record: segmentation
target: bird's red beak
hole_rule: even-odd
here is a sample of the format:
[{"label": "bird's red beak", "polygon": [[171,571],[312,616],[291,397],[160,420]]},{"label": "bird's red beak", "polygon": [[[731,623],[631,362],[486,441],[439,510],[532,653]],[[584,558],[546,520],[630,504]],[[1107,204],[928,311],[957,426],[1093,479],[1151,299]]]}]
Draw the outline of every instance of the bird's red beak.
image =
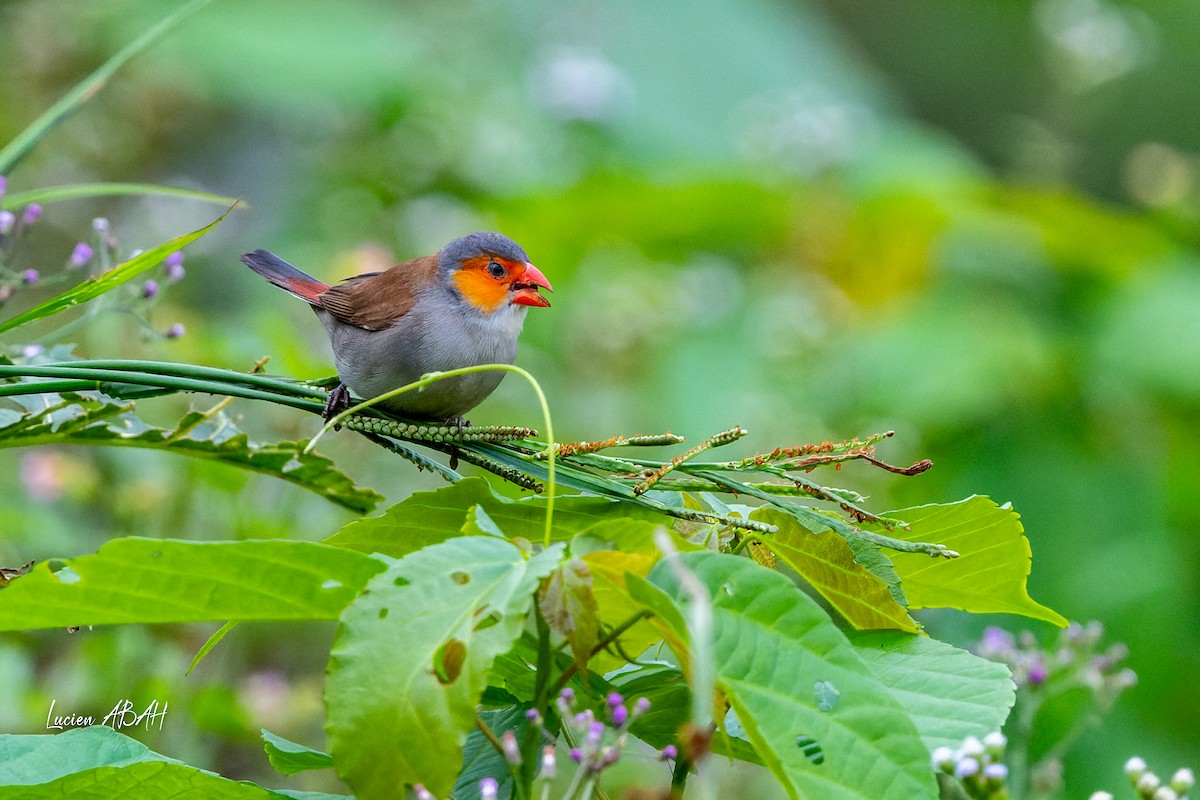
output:
[{"label": "bird's red beak", "polygon": [[542,272],[532,264],[527,262],[524,270],[518,278],[513,283],[514,294],[511,302],[515,304],[540,307],[549,307],[551,302],[539,293],[539,287],[544,288],[548,291],[553,291],[552,286]]}]

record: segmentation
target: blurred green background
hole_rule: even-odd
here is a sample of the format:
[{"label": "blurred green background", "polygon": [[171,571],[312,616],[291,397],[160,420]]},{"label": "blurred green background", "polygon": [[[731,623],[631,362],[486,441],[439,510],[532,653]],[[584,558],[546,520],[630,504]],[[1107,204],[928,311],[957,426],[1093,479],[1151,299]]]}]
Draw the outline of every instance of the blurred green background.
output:
[{"label": "blurred green background", "polygon": [[[183,339],[157,337],[128,315],[106,315],[71,333],[83,356],[176,359],[245,370],[268,353],[273,371],[311,378],[333,372],[324,333],[308,310],[241,267],[238,254],[265,246],[326,280],[428,252],[469,230],[498,229],[517,239],[556,286],[552,309],[530,313],[518,360],[544,383],[563,440],[668,430],[695,438],[742,423],[746,451],[896,429],[879,454],[896,463],[931,457],[936,468],[917,479],[882,476],[851,465],[835,478],[866,493],[874,510],[987,494],[1020,510],[1034,551],[1031,594],[1073,619],[1097,619],[1130,647],[1140,682],[1066,760],[1068,797],[1120,786],[1123,759],[1139,753],[1160,773],[1200,762],[1200,303],[1200,48],[1200,5],[1185,2],[772,0],[342,3],[226,0],[204,9],[135,62],[9,176],[9,191],[93,180],[154,181],[242,197],[250,204],[187,252],[186,274],[149,313],[154,329],[184,323]],[[187,679],[182,669],[215,626],[38,633],[0,638],[0,731],[41,732],[47,707],[93,713],[126,696],[170,701],[166,726],[142,738],[165,754],[269,784],[328,789],[321,776],[272,779],[255,739],[260,726],[319,747],[321,686],[332,626],[241,626]],[[285,483],[157,453],[74,448],[0,453],[0,565],[90,552],[113,536],[324,538],[352,515]],[[0,4],[0,141],[7,141],[79,79],[179,3],[33,0]],[[188,201],[145,198],[53,204],[14,251],[9,264],[54,273],[97,216],[108,217],[124,251],[150,246],[212,220],[215,208]],[[321,446],[354,476],[395,500],[437,483],[346,432]],[[242,400],[230,408],[259,440],[312,436],[314,418]],[[539,424],[529,388],[510,378],[471,418],[474,423]],[[923,615],[932,634],[964,646],[988,623],[1049,632],[1018,618]],[[141,411],[161,423],[179,418],[183,404],[145,401]],[[2,313],[16,313],[55,289],[21,288]]]}]

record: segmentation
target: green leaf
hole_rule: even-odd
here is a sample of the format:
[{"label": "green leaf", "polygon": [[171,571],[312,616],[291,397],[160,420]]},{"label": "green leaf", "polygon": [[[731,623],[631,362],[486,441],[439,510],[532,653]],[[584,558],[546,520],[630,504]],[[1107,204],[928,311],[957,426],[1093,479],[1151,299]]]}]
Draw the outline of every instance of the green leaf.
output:
[{"label": "green leaf", "polygon": [[160,450],[211,460],[280,478],[314,492],[342,506],[358,512],[370,512],[383,497],[372,489],[358,486],[345,474],[334,468],[332,461],[320,455],[303,452],[305,442],[283,442],[267,445],[254,443],[222,412],[189,412],[172,430],[146,424],[134,413],[134,403],[115,403],[104,395],[56,394],[48,393],[24,402],[29,411],[23,415],[12,413],[0,414],[0,448],[52,444],[75,444],[134,447]]},{"label": "green leaf", "polygon": [[[326,543],[370,553],[375,552],[398,558],[432,544],[459,536],[463,533],[476,534],[483,532],[477,525],[467,527],[467,512],[476,505],[508,537],[540,541],[544,532],[546,502],[543,496],[512,500],[499,496],[484,478],[472,477],[434,491],[416,492],[378,516],[352,522],[325,540]],[[594,528],[604,521],[618,517],[658,521],[662,518],[653,512],[604,498],[585,496],[561,496],[556,498],[554,512],[554,538],[562,540]]]},{"label": "green leaf", "polygon": [[[626,553],[613,550],[601,550],[586,554],[583,558],[593,576],[593,592],[597,605],[599,620],[608,628],[615,628],[643,610],[643,606],[632,598],[626,584],[626,574],[645,577],[659,558],[657,553]],[[655,628],[649,621],[642,620],[627,630],[616,640],[621,650],[635,658],[660,638]],[[626,659],[602,651],[594,658],[593,667],[596,671],[605,672],[624,665]]]},{"label": "green leaf", "polygon": [[911,608],[951,607],[975,613],[1011,613],[1044,620],[1065,628],[1068,621],[1055,611],[1036,602],[1027,594],[1027,578],[1031,569],[1031,551],[1017,512],[1008,507],[1001,507],[985,496],[973,496],[957,503],[926,505],[886,512],[886,516],[898,517],[909,522],[910,530],[895,529],[890,535],[909,541],[938,542],[960,553],[956,559],[932,559],[922,554],[894,553],[891,558],[901,578]]},{"label": "green leaf", "polygon": [[182,249],[215,228],[232,211],[232,207],[211,223],[198,230],[185,234],[144,252],[101,274],[91,277],[68,290],[41,304],[0,324],[0,333],[55,314],[98,297],[159,264],[173,253]]},{"label": "green leaf", "polygon": [[96,554],[54,563],[44,562],[0,591],[0,631],[89,625],[259,619],[296,620],[336,618],[369,580],[386,566],[379,560],[339,548],[309,542],[284,540],[223,542],[201,542],[130,537],[109,541]]},{"label": "green leaf", "polygon": [[282,796],[248,782],[236,782],[163,756],[150,750],[140,743],[103,725],[68,730],[55,735],[0,735],[0,800],[108,800],[115,797],[169,797],[175,800],[268,800]]},{"label": "green leaf", "polygon": [[856,560],[854,552],[845,538],[832,531],[810,532],[791,515],[769,507],[763,507],[752,513],[750,518],[776,525],[779,530],[776,534],[754,535],[754,539],[763,543],[782,561],[799,574],[855,627],[861,629],[895,628],[915,632],[917,627],[905,608],[897,603],[886,584]]},{"label": "green leaf", "polygon": [[576,664],[582,668],[586,666],[600,637],[597,601],[593,591],[592,576],[587,564],[582,559],[574,558],[566,561],[553,571],[539,593],[539,608],[550,629],[566,639],[574,655]]},{"label": "green leaf", "polygon": [[209,3],[212,0],[193,0],[164,19],[114,55],[48,109],[0,151],[0,175],[9,175],[16,164],[51,130],[104,88],[108,81],[122,66],[161,38],[180,21]]},{"label": "green leaf", "polygon": [[[829,617],[787,578],[743,558],[717,553],[694,553],[680,556],[680,561],[707,587],[713,601],[712,640],[717,685],[737,714],[749,741],[792,798],[936,798],[937,792],[926,750],[911,719],[889,691],[876,679]],[[659,562],[648,578],[680,609],[689,603],[670,564]],[[684,641],[689,635],[678,612],[660,618]],[[821,763],[813,763],[806,754],[809,737],[818,743]],[[837,701],[831,706],[826,699],[836,692]]]},{"label": "green leaf", "polygon": [[941,746],[956,747],[968,736],[982,738],[990,732],[999,731],[1015,701],[1015,689],[1008,668],[928,637],[891,631],[849,633],[849,638],[859,656],[909,713],[929,751]]},{"label": "green leaf", "polygon": [[514,545],[494,537],[459,537],[414,552],[371,580],[364,592],[344,611],[330,658],[326,691],[328,745],[341,775],[361,800],[396,797],[400,786],[422,783],[436,796],[445,796],[455,783],[467,734],[475,725],[475,711],[495,658],[509,650],[522,631],[539,582],[558,565],[563,549],[560,544],[527,560]]},{"label": "green leaf", "polygon": [[239,202],[237,199],[196,190],[152,184],[112,182],[108,183],[74,184],[61,186],[45,187],[19,192],[12,192],[0,198],[0,208],[18,208],[33,203],[46,204],[56,202],[95,197],[118,196],[163,196],[202,201],[228,207]]},{"label": "green leaf", "polygon": [[[506,760],[480,730],[472,730],[463,749],[463,758],[457,779],[449,796],[455,800],[480,800],[480,780],[489,777],[495,779],[498,785],[497,800],[507,800],[513,794],[513,780]],[[478,715],[482,722],[499,738],[506,731],[512,731],[518,742],[523,742],[529,736],[537,736],[541,733],[524,717],[525,712],[532,705],[525,704],[509,708],[480,711]]]},{"label": "green leaf", "polygon": [[264,728],[260,730],[264,743],[264,748],[271,766],[277,771],[288,776],[304,771],[318,769],[327,769],[333,767],[332,759],[328,754],[312,749],[279,736]]}]

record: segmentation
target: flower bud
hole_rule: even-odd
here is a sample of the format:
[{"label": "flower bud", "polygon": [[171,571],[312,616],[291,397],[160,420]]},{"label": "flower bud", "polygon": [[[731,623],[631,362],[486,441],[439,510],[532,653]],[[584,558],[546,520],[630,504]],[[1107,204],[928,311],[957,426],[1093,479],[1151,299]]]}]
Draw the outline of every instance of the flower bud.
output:
[{"label": "flower bud", "polygon": [[93,250],[88,244],[80,242],[76,244],[68,261],[68,267],[73,268],[79,268],[86,264],[93,256]]},{"label": "flower bud", "polygon": [[636,700],[634,708],[634,717],[639,716],[648,712],[651,706],[651,701],[645,697],[641,697]]},{"label": "flower bud", "polygon": [[629,714],[628,710],[624,705],[620,705],[613,708],[611,716],[613,726],[618,727],[623,727],[628,720]]},{"label": "flower bud", "polygon": [[1147,771],[1147,764],[1142,758],[1135,756],[1126,761],[1123,768],[1125,774],[1129,777],[1131,781],[1135,782]]},{"label": "flower bud", "polygon": [[998,782],[1003,781],[1008,777],[1008,770],[1007,766],[1001,763],[992,763],[985,766],[983,770],[983,774],[984,778]]},{"label": "flower bud", "polygon": [[613,692],[607,696],[606,702],[610,708],[615,708],[622,705],[624,702],[624,698],[619,693]]},{"label": "flower bud", "polygon": [[537,708],[530,708],[525,713],[525,719],[535,726],[541,726],[544,721],[540,713]]},{"label": "flower bud", "polygon": [[22,273],[22,282],[28,285],[34,285],[40,278],[39,272],[35,269],[29,268]]},{"label": "flower bud", "polygon": [[43,345],[34,343],[26,346],[22,350],[22,356],[26,359],[31,359],[39,355],[45,351]]},{"label": "flower bud", "polygon": [[7,184],[7,179],[4,175],[0,175],[0,199],[2,199],[6,192]]},{"label": "flower bud", "polygon": [[186,332],[185,326],[180,323],[173,323],[168,329],[165,334],[168,339],[177,339],[182,337]]},{"label": "flower bud", "polygon": [[605,725],[602,722],[596,721],[589,724],[586,737],[586,741],[590,744],[595,745],[600,742],[606,729]]},{"label": "flower bud", "polygon": [[962,779],[978,774],[981,767],[980,763],[975,757],[960,757],[955,764],[954,773],[955,777]]},{"label": "flower bud", "polygon": [[159,285],[155,280],[149,279],[143,284],[142,291],[142,297],[145,299],[153,299],[159,292]]},{"label": "flower bud", "polygon": [[109,221],[106,218],[98,217],[93,220],[93,229],[98,233],[105,234],[109,231],[110,227]]},{"label": "flower bud", "polygon": [[30,203],[23,211],[21,219],[22,224],[26,226],[31,225],[36,222],[42,212],[42,208],[40,204],[34,203]]},{"label": "flower bud", "polygon": [[1161,780],[1156,774],[1147,771],[1136,780],[1135,787],[1137,791],[1145,796],[1150,796],[1161,787]]},{"label": "flower bud", "polygon": [[557,774],[556,757],[555,749],[551,744],[543,747],[541,759],[541,773],[542,777],[549,779],[555,778]]},{"label": "flower bud", "polygon": [[962,743],[957,751],[957,757],[962,758],[966,757],[973,758],[978,758],[984,754],[985,750],[983,743],[976,737],[972,736],[968,736]]},{"label": "flower bud", "polygon": [[5,210],[0,210],[0,235],[7,235],[11,233],[15,224],[15,216],[11,211]]},{"label": "flower bud", "polygon": [[945,746],[936,748],[932,753],[931,758],[932,765],[935,770],[947,772],[948,773],[952,771],[954,760],[954,753],[952,749]]},{"label": "flower bud", "polygon": [[1089,796],[1088,800],[1115,800],[1114,795],[1105,791],[1098,791]]},{"label": "flower bud", "polygon": [[1185,794],[1191,790],[1195,785],[1195,777],[1193,771],[1188,768],[1181,768],[1175,772],[1170,781],[1170,785],[1178,794]]},{"label": "flower bud", "polygon": [[0,284],[0,304],[4,303],[12,297],[15,292],[15,287],[11,284],[3,283],[5,284]]},{"label": "flower bud", "polygon": [[675,745],[669,744],[663,748],[660,755],[660,759],[665,761],[678,759],[678,751]]},{"label": "flower bud", "polygon": [[1179,795],[1169,786],[1160,786],[1154,793],[1152,796],[1152,800],[1179,800]]},{"label": "flower bud", "polygon": [[984,747],[988,755],[994,760],[998,760],[1002,758],[1007,744],[1007,738],[999,731],[994,731],[985,735],[982,741]]},{"label": "flower bud", "polygon": [[620,750],[615,747],[604,747],[601,752],[601,756],[598,769],[610,766],[616,762],[620,756]]},{"label": "flower bud", "polygon": [[569,749],[569,755],[570,759],[576,763],[581,763],[583,759],[582,751],[578,747],[574,747]]},{"label": "flower bud", "polygon": [[509,765],[518,766],[522,763],[522,758],[519,746],[514,733],[510,730],[503,733],[501,743],[504,756]]},{"label": "flower bud", "polygon": [[437,800],[422,784],[415,784],[413,790],[417,800]]},{"label": "flower bud", "polygon": [[481,800],[496,800],[498,793],[498,783],[495,778],[488,777],[480,780],[480,796]]}]

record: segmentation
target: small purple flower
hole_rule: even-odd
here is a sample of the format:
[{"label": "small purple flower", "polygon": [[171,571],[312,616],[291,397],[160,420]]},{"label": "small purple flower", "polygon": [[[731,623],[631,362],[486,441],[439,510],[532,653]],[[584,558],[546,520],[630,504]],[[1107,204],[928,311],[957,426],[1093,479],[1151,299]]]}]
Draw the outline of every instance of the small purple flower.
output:
[{"label": "small purple flower", "polygon": [[532,724],[536,726],[541,726],[543,723],[543,718],[537,708],[530,708],[525,713],[525,718]]},{"label": "small purple flower", "polygon": [[83,266],[93,257],[93,249],[86,243],[81,242],[76,244],[68,261],[68,266],[72,268],[78,268]]},{"label": "small purple flower", "polygon": [[635,716],[647,713],[651,706],[651,701],[645,697],[641,697],[636,700],[634,708]]},{"label": "small purple flower", "polygon": [[581,750],[576,747],[569,750],[569,758],[576,763],[581,763],[583,759],[583,755]]},{"label": "small purple flower", "polygon": [[560,698],[566,702],[573,703],[575,694],[573,689],[569,688],[563,688],[560,693]]},{"label": "small purple flower", "polygon": [[509,764],[515,766],[519,766],[522,762],[522,757],[519,746],[514,733],[510,730],[504,732],[501,743],[504,757]]},{"label": "small purple flower", "polygon": [[44,347],[40,344],[35,344],[26,345],[22,350],[22,356],[26,359],[31,359],[39,355],[44,351]]},{"label": "small purple flower", "polygon": [[175,282],[183,279],[186,273],[184,267],[182,266],[183,256],[182,252],[177,251],[166,258],[164,265],[164,273],[168,280]]},{"label": "small purple flower", "polygon": [[417,800],[436,800],[433,794],[426,789],[422,784],[415,784],[413,790]]},{"label": "small purple flower", "polygon": [[93,220],[93,229],[98,233],[105,234],[109,231],[110,227],[109,221],[106,218],[98,217]]},{"label": "small purple flower", "polygon": [[488,777],[480,780],[480,794],[481,800],[496,800],[498,793],[498,783],[495,778]]},{"label": "small purple flower", "polygon": [[12,212],[7,210],[0,210],[0,235],[7,235],[11,233],[14,227],[16,218]]},{"label": "small purple flower", "polygon": [[600,761],[596,769],[601,769],[605,767],[610,766],[618,760],[620,755],[620,750],[615,747],[607,747],[602,749]]},{"label": "small purple flower", "polygon": [[996,626],[989,626],[984,629],[981,641],[981,651],[985,654],[998,655],[1012,651],[1015,645],[1014,637],[1007,631]]},{"label": "small purple flower", "polygon": [[34,203],[30,203],[23,211],[21,219],[22,224],[27,226],[35,223],[42,213],[42,208],[40,204]]},{"label": "small purple flower", "polygon": [[588,743],[595,745],[600,742],[607,727],[601,722],[595,721],[589,724],[586,738]]},{"label": "small purple flower", "polygon": [[673,745],[670,744],[663,748],[660,755],[660,759],[665,761],[678,759],[678,749]]},{"label": "small purple flower", "polygon": [[186,332],[185,326],[180,323],[173,323],[168,329],[165,334],[168,339],[177,339],[182,337]]},{"label": "small purple flower", "polygon": [[983,778],[995,781],[1004,781],[1008,775],[1008,770],[1007,766],[1001,763],[992,763],[983,768]]},{"label": "small purple flower", "polygon": [[622,705],[624,702],[624,698],[619,693],[613,692],[607,696],[606,702],[610,708],[615,708]]},{"label": "small purple flower", "polygon": [[961,779],[975,775],[979,773],[981,767],[979,761],[972,757],[964,757],[959,759],[955,765],[954,773],[957,778]]},{"label": "small purple flower", "polygon": [[35,269],[29,268],[22,273],[22,282],[28,285],[33,285],[39,280],[40,276],[39,272]]},{"label": "small purple flower", "polygon": [[159,292],[159,284],[154,279],[149,279],[143,284],[142,291],[142,297],[145,299],[153,299]]},{"label": "small purple flower", "polygon": [[554,746],[548,745],[543,747],[541,759],[541,775],[549,780],[557,776],[556,754]]},{"label": "small purple flower", "polygon": [[615,727],[620,727],[624,726],[628,719],[629,715],[628,709],[624,705],[620,705],[612,709],[612,722]]},{"label": "small purple flower", "polygon": [[1048,676],[1048,672],[1044,664],[1040,660],[1030,665],[1027,674],[1027,680],[1028,684],[1034,687],[1038,687],[1044,683]]}]

